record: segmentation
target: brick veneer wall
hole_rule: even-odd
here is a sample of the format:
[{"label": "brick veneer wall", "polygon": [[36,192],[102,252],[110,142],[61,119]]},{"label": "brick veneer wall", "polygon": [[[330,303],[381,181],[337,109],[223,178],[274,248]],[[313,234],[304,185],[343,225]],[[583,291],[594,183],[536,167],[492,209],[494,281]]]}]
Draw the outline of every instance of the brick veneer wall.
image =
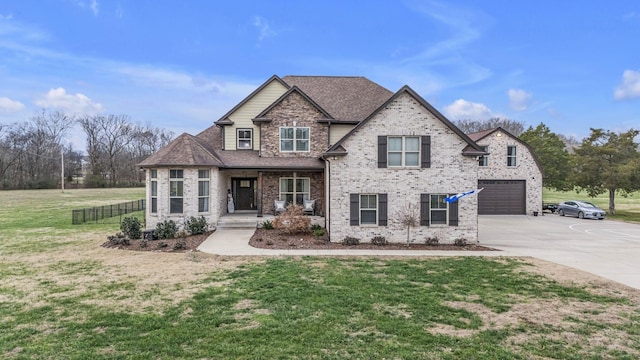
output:
[{"label": "brick veneer wall", "polygon": [[[328,147],[328,127],[318,123],[317,120],[325,116],[303,97],[296,92],[292,92],[288,97],[284,99],[264,116],[273,120],[269,123],[261,124],[261,156],[266,157],[311,157],[318,158]],[[310,152],[280,152],[280,127],[293,127],[310,127]]]},{"label": "brick veneer wall", "polygon": [[[482,166],[478,168],[478,179],[483,180],[526,180],[526,214],[530,215],[535,211],[542,212],[542,195],[543,177],[539,167],[537,165],[533,154],[527,146],[507,133],[497,130],[476,143],[481,146],[488,146],[488,166]],[[516,146],[516,167],[507,167],[507,146]]]},{"label": "brick veneer wall", "polygon": [[[331,241],[339,242],[346,236],[354,236],[367,243],[375,236],[384,236],[389,242],[406,242],[406,228],[399,223],[398,216],[405,204],[412,204],[419,208],[420,193],[443,194],[455,193],[477,188],[477,163],[474,157],[466,157],[462,155],[462,150],[469,145],[406,92],[398,97],[343,143],[349,155],[330,160],[330,180],[331,189],[328,197],[330,212],[329,220]],[[431,167],[397,169],[377,167],[377,139],[378,135],[431,135]],[[459,201],[459,226],[419,226],[411,229],[410,241],[422,243],[429,237],[437,237],[441,243],[450,243],[459,238],[463,238],[471,242],[476,242],[478,229],[477,214],[477,196],[467,196]],[[388,226],[350,226],[349,217],[349,193],[388,193]]]},{"label": "brick veneer wall", "polygon": [[209,189],[209,213],[198,213],[198,170],[204,170],[207,168],[187,168],[173,167],[171,169],[183,169],[183,213],[177,214],[170,214],[169,201],[169,172],[170,168],[157,168],[158,195],[157,198],[157,213],[151,213],[151,184],[150,171],[147,171],[146,178],[147,183],[146,192],[147,205],[146,216],[146,228],[151,229],[155,228],[157,223],[167,220],[173,220],[182,227],[185,220],[192,216],[197,217],[203,215],[210,225],[216,225],[220,216],[221,209],[219,205],[221,202],[220,198],[221,194],[218,190],[218,184],[221,178],[218,168],[210,168]]}]

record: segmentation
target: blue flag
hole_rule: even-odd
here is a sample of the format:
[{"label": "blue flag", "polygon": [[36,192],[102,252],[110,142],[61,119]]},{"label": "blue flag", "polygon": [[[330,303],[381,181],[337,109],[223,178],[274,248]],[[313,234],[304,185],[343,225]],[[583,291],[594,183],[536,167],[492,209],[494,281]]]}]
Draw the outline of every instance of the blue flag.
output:
[{"label": "blue flag", "polygon": [[451,203],[456,201],[461,198],[465,196],[474,194],[478,193],[484,189],[482,188],[478,189],[477,189],[465,192],[450,196],[444,199],[447,203]]}]

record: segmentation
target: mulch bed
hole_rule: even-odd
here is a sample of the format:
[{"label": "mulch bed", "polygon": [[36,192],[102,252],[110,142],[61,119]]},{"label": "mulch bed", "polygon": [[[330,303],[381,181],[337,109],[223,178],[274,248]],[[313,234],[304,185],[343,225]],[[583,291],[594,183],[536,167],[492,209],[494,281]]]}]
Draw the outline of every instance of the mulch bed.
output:
[{"label": "mulch bed", "polygon": [[102,244],[103,247],[108,248],[139,251],[166,252],[172,252],[181,253],[196,250],[199,245],[211,235],[214,231],[210,231],[204,234],[189,236],[182,238],[155,240],[146,241],[146,247],[144,246],[145,242],[142,240],[130,240],[128,245],[116,244],[112,241],[108,241]]},{"label": "mulch bed", "polygon": [[340,243],[328,241],[326,238],[318,238],[311,234],[302,234],[288,235],[279,230],[275,229],[267,230],[258,228],[248,243],[255,248],[272,249],[353,249],[396,250],[430,250],[463,251],[498,251],[498,250],[480,245],[472,244],[461,246],[450,244],[442,244],[434,245],[418,244],[392,243],[380,246],[369,243],[362,243],[358,245],[348,246]]}]

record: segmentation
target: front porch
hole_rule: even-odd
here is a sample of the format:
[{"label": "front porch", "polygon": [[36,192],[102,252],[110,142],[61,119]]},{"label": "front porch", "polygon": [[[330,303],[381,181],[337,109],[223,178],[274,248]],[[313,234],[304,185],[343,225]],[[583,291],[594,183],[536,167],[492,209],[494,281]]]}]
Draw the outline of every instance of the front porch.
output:
[{"label": "front porch", "polygon": [[[231,214],[229,213],[222,215],[216,225],[216,228],[227,228],[248,229],[250,228],[255,229],[261,226],[263,222],[268,220],[272,222],[276,216],[269,214],[264,214],[260,217],[257,211],[238,211]],[[316,224],[326,228],[325,217],[319,216],[309,216],[312,225]]]}]

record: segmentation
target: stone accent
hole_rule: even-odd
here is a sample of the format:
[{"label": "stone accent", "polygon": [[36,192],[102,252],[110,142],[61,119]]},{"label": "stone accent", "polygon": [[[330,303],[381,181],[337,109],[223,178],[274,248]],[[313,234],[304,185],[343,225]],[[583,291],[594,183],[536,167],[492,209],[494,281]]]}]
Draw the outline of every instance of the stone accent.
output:
[{"label": "stone accent", "polygon": [[[279,198],[279,184],[280,178],[285,177],[289,178],[294,177],[294,172],[265,172],[263,175],[263,214],[274,214],[274,204],[273,202]],[[295,172],[295,178],[310,178],[310,199],[315,199],[316,201],[315,208],[317,213],[322,212],[323,210],[324,196],[324,174],[317,172]]]},{"label": "stone accent", "polygon": [[[218,168],[209,168],[210,172],[209,185],[209,212],[203,213],[198,213],[198,170],[205,170],[208,168],[183,168],[173,167],[171,168],[157,168],[158,195],[157,198],[157,213],[151,213],[151,185],[150,171],[147,171],[146,179],[147,185],[147,195],[146,228],[151,229],[155,228],[157,223],[167,220],[174,220],[181,228],[184,224],[184,221],[192,216],[197,217],[203,215],[210,225],[216,225],[220,215],[220,194],[218,186],[221,177]],[[183,170],[183,212],[179,214],[171,214],[169,204],[169,169],[179,169]]]},{"label": "stone accent", "polygon": [[[331,159],[328,167],[330,187],[328,216],[331,241],[338,242],[348,235],[358,238],[363,242],[370,242],[374,236],[384,236],[388,241],[398,243],[407,241],[407,229],[400,224],[398,217],[403,207],[409,203],[420,209],[420,194],[451,194],[477,188],[477,163],[474,157],[464,157],[461,152],[468,144],[432,114],[407,92],[400,95],[355,132],[343,144],[349,155]],[[377,168],[377,139],[378,135],[409,135],[414,136],[431,135],[431,168]],[[441,243],[452,243],[455,239],[464,238],[469,242],[476,242],[478,229],[477,214],[477,196],[469,196],[459,200],[459,226],[442,225],[418,226],[410,229],[410,242],[423,243],[428,237],[437,237]],[[388,226],[350,226],[349,195],[352,193],[386,193],[388,197]]]},{"label": "stone accent", "polygon": [[[478,180],[524,180],[526,183],[526,215],[532,215],[534,211],[542,213],[542,196],[543,178],[541,170],[535,160],[534,155],[529,147],[523,142],[512,135],[499,129],[476,142],[479,146],[488,146],[488,166],[478,166]],[[516,166],[512,167],[507,166],[507,146],[516,146]]]},{"label": "stone accent", "polygon": [[[322,119],[324,115],[301,95],[296,92],[292,92],[264,116],[273,120],[269,123],[261,124],[261,157],[309,157],[318,158],[328,147],[328,127],[317,122],[318,119]],[[280,127],[310,127],[310,152],[280,152]]]}]

